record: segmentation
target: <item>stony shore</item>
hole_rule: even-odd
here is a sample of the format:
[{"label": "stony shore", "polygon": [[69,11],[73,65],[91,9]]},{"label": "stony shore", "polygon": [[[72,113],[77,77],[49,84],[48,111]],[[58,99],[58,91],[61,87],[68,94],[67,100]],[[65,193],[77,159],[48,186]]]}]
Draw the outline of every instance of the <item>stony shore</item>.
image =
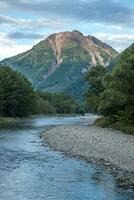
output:
[{"label": "stony shore", "polygon": [[106,167],[110,170],[115,174],[119,184],[125,187],[134,186],[134,136],[125,134],[115,130],[111,129],[96,127],[92,125],[86,126],[80,126],[61,126],[53,128],[47,131],[43,134],[43,138],[48,145],[54,149],[69,155],[84,159],[90,162],[103,163],[105,167]]}]

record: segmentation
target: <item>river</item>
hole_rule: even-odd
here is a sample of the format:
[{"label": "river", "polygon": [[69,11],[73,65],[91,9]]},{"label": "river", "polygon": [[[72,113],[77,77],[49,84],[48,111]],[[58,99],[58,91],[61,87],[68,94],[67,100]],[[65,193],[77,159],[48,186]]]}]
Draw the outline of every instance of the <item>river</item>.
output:
[{"label": "river", "polygon": [[[130,190],[124,190],[118,187],[113,176],[102,168],[73,158],[67,157],[51,149],[46,145],[42,145],[41,132],[51,126],[66,124],[67,125],[79,124],[86,125],[84,122],[83,117],[64,117],[60,118],[56,117],[39,117],[34,119],[23,121],[7,128],[1,128],[0,131],[0,200],[70,200],[130,200],[134,199],[134,193]],[[94,116],[90,115],[88,118],[91,123],[94,119]]]}]

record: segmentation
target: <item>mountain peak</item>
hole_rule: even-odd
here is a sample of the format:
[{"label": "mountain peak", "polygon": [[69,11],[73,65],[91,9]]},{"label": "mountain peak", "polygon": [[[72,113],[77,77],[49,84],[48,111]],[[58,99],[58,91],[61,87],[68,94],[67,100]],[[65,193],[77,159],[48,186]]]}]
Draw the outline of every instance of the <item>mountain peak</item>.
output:
[{"label": "mountain peak", "polygon": [[70,33],[74,33],[74,34],[83,36],[83,35],[80,31],[76,30],[74,30]]},{"label": "mountain peak", "polygon": [[112,58],[117,55],[117,52],[111,47],[93,36],[85,36],[80,32],[76,30],[73,31],[69,31],[56,33],[51,35],[44,40],[40,42],[36,45],[30,50],[13,57],[4,60],[3,62],[8,64],[12,67],[20,71],[28,77],[32,82],[35,87],[41,89],[49,91],[64,91],[74,83],[80,78],[84,76],[82,75],[87,71],[93,66],[100,64],[106,67],[109,63]]},{"label": "mountain peak", "polygon": [[50,35],[48,38],[48,39],[59,38],[63,38],[61,39],[74,37],[76,38],[79,37],[84,37],[82,33],[81,32],[77,30],[72,30],[74,31],[68,31],[55,33]]}]

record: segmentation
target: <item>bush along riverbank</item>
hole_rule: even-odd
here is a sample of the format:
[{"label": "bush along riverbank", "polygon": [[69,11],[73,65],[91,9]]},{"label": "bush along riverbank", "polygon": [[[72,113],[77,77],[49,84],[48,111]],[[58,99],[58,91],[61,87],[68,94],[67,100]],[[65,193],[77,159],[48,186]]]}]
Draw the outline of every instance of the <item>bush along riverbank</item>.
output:
[{"label": "bush along riverbank", "polygon": [[130,134],[134,134],[134,43],[121,54],[120,58],[116,64],[113,68],[109,70],[101,66],[97,66],[92,68],[86,75],[86,79],[89,85],[89,88],[86,94],[86,100],[88,107],[89,111],[95,112],[100,114],[105,117],[97,120],[94,124],[104,127],[111,127],[122,131]]},{"label": "bush along riverbank", "polygon": [[104,128],[104,127],[108,128],[112,128],[118,130],[119,130],[125,133],[134,135],[134,125],[132,124],[128,124],[123,121],[121,121],[113,122],[108,119],[104,117],[99,117],[101,118],[96,119],[94,123],[95,126],[99,126]]},{"label": "bush along riverbank", "polygon": [[0,125],[8,124],[12,124],[18,122],[22,120],[21,118],[17,118],[5,117],[0,117]]},{"label": "bush along riverbank", "polygon": [[132,135],[124,134],[119,131],[116,131],[112,129],[96,127],[92,125],[88,126],[82,126],[62,126],[51,129],[44,132],[42,136],[44,141],[53,149],[62,152],[66,155],[72,156],[86,161],[95,164],[103,166],[111,173],[114,175],[118,185],[121,187],[134,189],[134,144],[134,138]]}]

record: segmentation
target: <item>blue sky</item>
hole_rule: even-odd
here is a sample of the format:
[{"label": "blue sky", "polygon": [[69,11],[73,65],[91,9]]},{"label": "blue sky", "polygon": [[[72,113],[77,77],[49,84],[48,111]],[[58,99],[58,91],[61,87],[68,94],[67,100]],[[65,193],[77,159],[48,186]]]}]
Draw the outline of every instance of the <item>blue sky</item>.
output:
[{"label": "blue sky", "polygon": [[134,0],[0,0],[0,60],[7,57],[14,55],[29,49],[35,44],[49,35],[56,32],[77,30],[81,31],[84,35],[94,35],[99,39],[107,43],[120,52],[123,50],[133,42],[134,42]]}]

